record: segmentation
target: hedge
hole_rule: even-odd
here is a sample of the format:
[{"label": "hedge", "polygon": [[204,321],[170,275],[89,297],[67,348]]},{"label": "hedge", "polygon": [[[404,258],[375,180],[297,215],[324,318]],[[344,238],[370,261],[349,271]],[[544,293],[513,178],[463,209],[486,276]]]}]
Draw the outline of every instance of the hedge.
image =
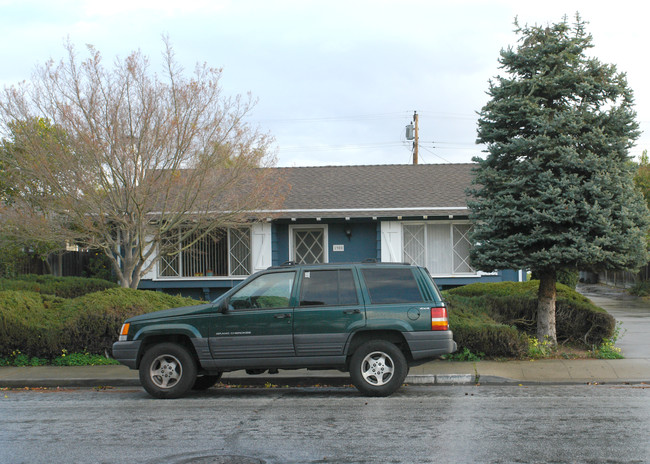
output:
[{"label": "hedge", "polygon": [[477,354],[481,353],[491,357],[522,357],[528,352],[528,340],[525,334],[519,331],[515,327],[498,322],[488,315],[484,308],[483,301],[480,297],[463,297],[445,292],[445,299],[449,307],[449,321],[459,352],[466,348]]},{"label": "hedge", "polygon": [[[533,337],[536,333],[536,319],[538,280],[523,283],[507,282],[486,284],[482,283],[472,284],[447,291],[447,296],[452,307],[473,308],[483,313],[496,324],[513,327]],[[590,300],[564,285],[558,283],[556,306],[556,328],[558,341],[588,347],[601,344],[605,338],[611,338],[615,329],[615,319],[603,309],[592,304]]]},{"label": "hedge", "polygon": [[17,276],[13,279],[0,278],[0,291],[5,290],[19,290],[35,292],[45,294],[55,295],[64,298],[75,298],[86,294],[111,288],[119,287],[116,283],[110,282],[102,279],[75,277],[57,277],[49,275],[30,275]]},{"label": "hedge", "polygon": [[61,298],[29,291],[22,291],[9,290],[0,292],[0,356],[9,356],[18,351],[29,356],[44,357],[48,358],[55,354],[60,354],[62,347],[60,342],[63,323],[60,317],[59,308],[65,300]]},{"label": "hedge", "polygon": [[190,298],[166,294],[162,292],[129,289],[125,288],[115,288],[82,296],[68,301],[61,307],[64,314],[64,331],[63,338],[69,352],[78,352],[85,351],[98,354],[110,353],[112,344],[117,340],[121,326],[128,317],[159,310],[183,306],[189,306],[204,303]]},{"label": "hedge", "polygon": [[116,288],[88,294],[72,299],[67,299],[31,291],[20,291],[12,290],[0,291],[0,357],[9,357],[17,351],[27,356],[53,359],[65,350],[70,353],[77,352],[87,352],[91,354],[101,354],[110,353],[112,344],[118,337],[118,333],[124,319],[133,315],[180,306],[199,304],[202,302],[188,298],[169,295],[159,292]]},{"label": "hedge", "polygon": [[[68,353],[83,352],[102,355],[110,351],[123,321],[130,316],[173,307],[194,305],[202,302],[188,298],[158,292],[118,288],[109,288],[87,294],[93,286],[113,286],[110,282],[94,279],[48,278],[42,279],[38,276],[19,281],[0,280],[0,357],[9,357],[17,350],[30,357],[55,358],[65,349]],[[528,345],[527,336],[535,336],[538,281],[523,283],[473,284],[446,291],[445,298],[449,305],[450,326],[460,351],[466,346],[472,352],[494,357],[522,357],[527,353]],[[559,284],[556,313],[558,341],[591,347],[612,336],[615,329],[615,319],[581,295],[565,286]],[[71,299],[60,296],[78,293],[82,294]],[[22,285],[28,289],[18,290]]]}]

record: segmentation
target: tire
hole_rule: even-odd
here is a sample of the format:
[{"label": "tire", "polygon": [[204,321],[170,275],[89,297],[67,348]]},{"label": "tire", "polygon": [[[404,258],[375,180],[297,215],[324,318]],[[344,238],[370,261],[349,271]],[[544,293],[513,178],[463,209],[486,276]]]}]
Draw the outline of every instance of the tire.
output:
[{"label": "tire", "polygon": [[192,390],[201,391],[206,390],[215,385],[222,377],[222,373],[219,373],[215,375],[205,375],[197,377],[193,386],[192,385]]},{"label": "tire", "polygon": [[367,396],[385,397],[390,395],[400,388],[408,372],[408,365],[405,357],[401,350],[392,343],[382,340],[371,340],[361,345],[353,354],[350,361],[350,374],[352,382],[359,391]]},{"label": "tire", "polygon": [[151,346],[145,353],[140,364],[139,375],[141,383],[146,391],[155,398],[166,399],[178,398],[183,395],[195,384],[197,372],[195,360],[188,350],[183,346],[173,343],[163,343]]}]

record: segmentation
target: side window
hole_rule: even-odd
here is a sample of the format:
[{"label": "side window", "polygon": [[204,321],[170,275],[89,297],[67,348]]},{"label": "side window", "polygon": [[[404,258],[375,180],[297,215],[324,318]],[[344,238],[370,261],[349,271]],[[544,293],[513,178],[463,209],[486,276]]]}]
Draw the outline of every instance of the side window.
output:
[{"label": "side window", "polygon": [[254,309],[277,308],[284,308],[289,307],[291,292],[295,276],[295,272],[283,272],[262,275],[249,283],[231,296],[229,303],[234,309]]},{"label": "side window", "polygon": [[369,294],[372,304],[378,304],[401,303],[414,303],[423,302],[422,296],[411,268],[372,268],[370,269],[363,269],[362,272]]},{"label": "side window", "polygon": [[342,305],[356,305],[358,302],[356,288],[351,269],[344,269],[342,270],[332,270],[304,271],[302,282],[302,287],[300,301],[300,306],[312,306],[323,305],[327,306]]}]

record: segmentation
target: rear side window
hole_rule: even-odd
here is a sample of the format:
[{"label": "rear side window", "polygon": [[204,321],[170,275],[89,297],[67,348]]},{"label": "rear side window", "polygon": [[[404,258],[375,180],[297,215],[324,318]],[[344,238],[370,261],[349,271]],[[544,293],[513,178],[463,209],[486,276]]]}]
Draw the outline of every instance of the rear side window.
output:
[{"label": "rear side window", "polygon": [[302,282],[302,288],[300,300],[300,306],[307,306],[354,305],[358,304],[356,288],[351,269],[343,269],[341,270],[334,270],[304,271]]},{"label": "rear side window", "polygon": [[403,303],[410,303],[423,302],[422,296],[411,268],[373,268],[371,269],[363,269],[362,272],[370,297],[371,303],[376,304]]}]

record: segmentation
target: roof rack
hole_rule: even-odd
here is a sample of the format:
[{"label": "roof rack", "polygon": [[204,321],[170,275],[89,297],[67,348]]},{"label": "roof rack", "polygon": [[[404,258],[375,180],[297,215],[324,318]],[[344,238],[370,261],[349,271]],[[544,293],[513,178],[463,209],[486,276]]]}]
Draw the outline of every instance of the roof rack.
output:
[{"label": "roof rack", "polygon": [[[302,263],[302,265],[308,266],[312,265],[319,266],[326,266],[330,265],[334,266],[339,265],[366,264],[372,264],[380,266],[383,265],[399,265],[410,266],[414,264],[406,262],[383,262],[379,261],[375,258],[368,258],[361,261],[351,262],[320,263]],[[301,265],[301,264],[294,261],[288,260],[279,265],[271,266],[270,265],[269,269],[274,269],[290,267]]]}]

